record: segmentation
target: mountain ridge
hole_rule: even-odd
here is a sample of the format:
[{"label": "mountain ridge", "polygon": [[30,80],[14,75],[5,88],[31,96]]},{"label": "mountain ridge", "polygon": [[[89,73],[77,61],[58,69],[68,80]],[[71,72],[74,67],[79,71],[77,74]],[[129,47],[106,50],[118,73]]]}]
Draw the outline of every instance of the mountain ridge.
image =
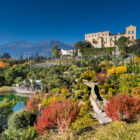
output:
[{"label": "mountain ridge", "polygon": [[73,46],[71,42],[70,44],[68,43],[64,43],[58,40],[54,39],[54,40],[47,41],[43,40],[40,41],[35,43],[31,43],[23,40],[13,41],[3,44],[0,44],[0,55],[1,55],[6,52],[10,54],[13,57],[18,58],[22,55],[24,57],[35,56],[35,55],[38,51],[39,55],[49,57],[51,56],[51,52],[52,52],[51,48],[53,45],[58,44],[58,45],[60,49],[72,49],[74,48],[74,44]]}]

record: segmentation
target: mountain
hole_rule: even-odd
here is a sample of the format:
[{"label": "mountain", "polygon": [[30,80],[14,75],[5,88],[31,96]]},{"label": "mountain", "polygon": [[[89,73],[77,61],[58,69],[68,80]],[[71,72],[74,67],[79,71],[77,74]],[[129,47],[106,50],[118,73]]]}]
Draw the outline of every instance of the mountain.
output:
[{"label": "mountain", "polygon": [[22,55],[24,56],[22,57],[34,56],[38,51],[39,55],[44,56],[49,56],[47,57],[51,56],[52,49],[51,48],[52,46],[56,44],[58,45],[60,49],[72,49],[74,48],[73,45],[67,44],[62,42],[58,40],[42,41],[35,43],[33,43],[27,42],[23,40],[18,40],[20,41],[14,41],[4,44],[0,45],[0,55],[1,55],[6,52],[10,54],[13,57],[17,58],[21,56]]}]

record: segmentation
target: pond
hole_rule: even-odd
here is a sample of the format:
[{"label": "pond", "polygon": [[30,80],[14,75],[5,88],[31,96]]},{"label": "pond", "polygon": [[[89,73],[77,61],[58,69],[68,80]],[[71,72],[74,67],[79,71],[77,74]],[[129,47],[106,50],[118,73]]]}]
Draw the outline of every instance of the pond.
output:
[{"label": "pond", "polygon": [[22,97],[17,94],[13,92],[11,93],[4,94],[6,93],[2,94],[4,95],[0,94],[0,102],[2,102],[4,98],[6,98],[11,101],[11,100],[15,100],[17,102],[15,106],[12,108],[13,112],[16,112],[24,108],[27,100],[27,97]]},{"label": "pond", "polygon": [[7,122],[8,118],[11,114],[16,112],[20,110],[25,108],[26,103],[27,99],[27,97],[22,97],[13,92],[12,93],[8,93],[0,94],[0,134],[7,126]]}]

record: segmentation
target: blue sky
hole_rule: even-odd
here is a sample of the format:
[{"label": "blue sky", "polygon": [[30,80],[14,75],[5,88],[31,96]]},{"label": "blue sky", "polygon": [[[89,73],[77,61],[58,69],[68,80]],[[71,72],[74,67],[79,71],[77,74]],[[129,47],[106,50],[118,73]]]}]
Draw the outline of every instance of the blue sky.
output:
[{"label": "blue sky", "polygon": [[0,44],[11,41],[22,40],[33,42],[37,42],[41,40],[48,40],[57,39],[64,42],[75,42],[80,40],[84,40],[84,34],[87,33],[110,30],[113,33],[121,32],[125,32],[125,27],[131,24],[137,26],[137,38],[140,38],[140,0],[0,0]]}]

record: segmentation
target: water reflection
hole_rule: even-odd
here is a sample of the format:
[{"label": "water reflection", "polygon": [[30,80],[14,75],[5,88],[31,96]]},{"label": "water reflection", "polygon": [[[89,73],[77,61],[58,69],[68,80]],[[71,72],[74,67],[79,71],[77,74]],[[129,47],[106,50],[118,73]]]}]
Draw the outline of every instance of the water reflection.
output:
[{"label": "water reflection", "polygon": [[23,101],[22,101],[20,102],[19,102],[12,108],[14,113],[24,108],[25,106]]}]

